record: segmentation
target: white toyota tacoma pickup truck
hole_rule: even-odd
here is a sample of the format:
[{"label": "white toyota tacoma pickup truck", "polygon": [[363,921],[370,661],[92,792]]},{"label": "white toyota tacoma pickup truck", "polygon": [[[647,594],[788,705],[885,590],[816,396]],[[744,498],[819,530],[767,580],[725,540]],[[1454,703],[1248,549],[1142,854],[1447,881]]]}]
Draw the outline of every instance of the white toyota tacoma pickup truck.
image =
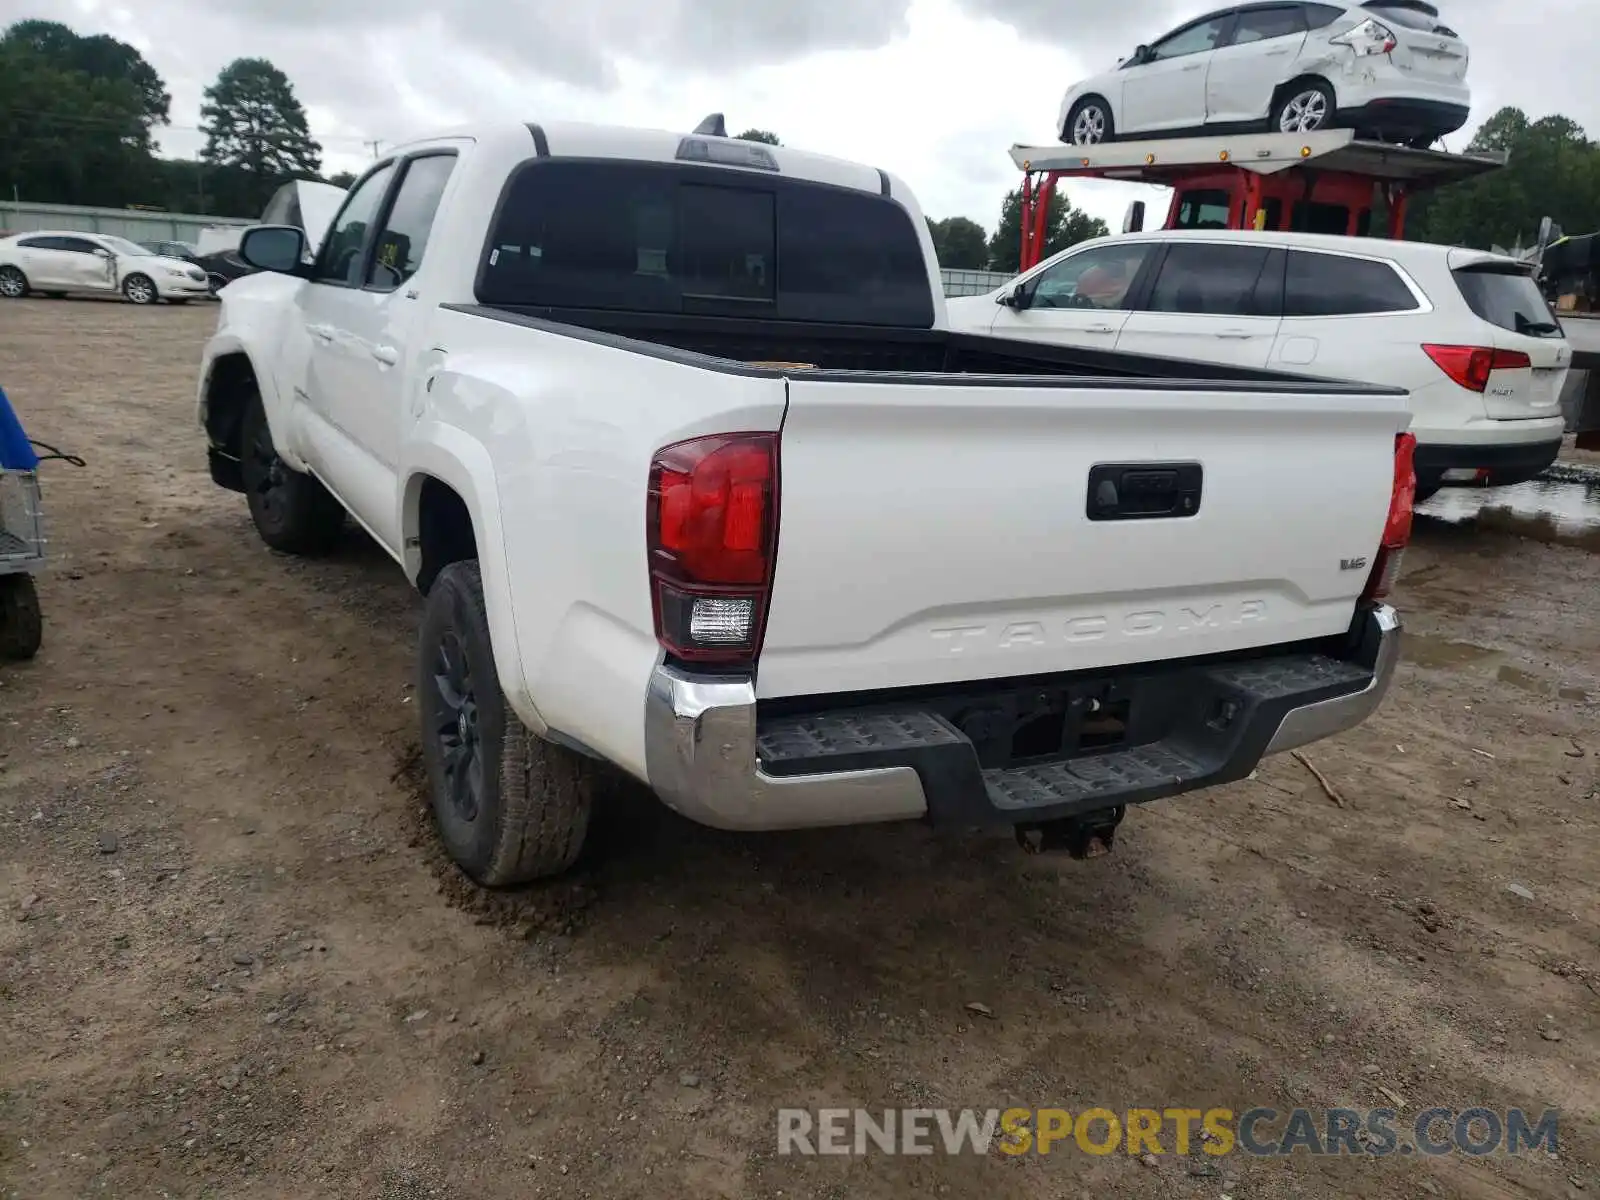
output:
[{"label": "white toyota tacoma pickup truck", "polygon": [[355,184],[314,259],[299,228],[256,226],[242,237],[241,254],[262,272],[229,284],[200,370],[199,414],[216,483],[244,493],[261,538],[283,553],[327,551],[349,515],[395,558],[425,598],[416,667],[422,743],[438,830],[451,856],[481,885],[504,885],[563,872],[583,846],[600,761],[621,767],[690,819],[730,830],[776,830],[902,820],[1016,829],[1025,847],[1102,853],[1127,806],[1245,777],[1261,758],[1356,725],[1380,703],[1398,656],[1399,620],[1383,601],[1410,531],[1413,476],[1404,392],[949,332],[927,223],[905,183],[873,167],[723,137],[715,120],[692,134],[577,125],[489,125],[396,148]]}]

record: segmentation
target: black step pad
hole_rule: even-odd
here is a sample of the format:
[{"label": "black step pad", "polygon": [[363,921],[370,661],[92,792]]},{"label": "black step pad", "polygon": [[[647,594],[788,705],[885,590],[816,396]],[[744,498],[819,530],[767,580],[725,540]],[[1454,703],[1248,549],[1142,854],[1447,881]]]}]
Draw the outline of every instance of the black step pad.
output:
[{"label": "black step pad", "polygon": [[1268,701],[1328,688],[1345,687],[1370,680],[1372,672],[1356,664],[1318,655],[1293,655],[1222,665],[1211,669],[1206,673],[1218,683],[1235,688],[1260,701]]},{"label": "black step pad", "polygon": [[783,718],[761,722],[757,745],[759,759],[766,764],[885,751],[899,751],[959,744],[967,739],[938,716],[924,711],[907,710],[888,713],[854,712]]},{"label": "black step pad", "polygon": [[1182,780],[1196,779],[1208,769],[1159,744],[1057,762],[982,772],[990,801],[998,808],[1010,810],[1041,808],[1088,800],[1100,795],[1119,796],[1138,789],[1167,786]]}]

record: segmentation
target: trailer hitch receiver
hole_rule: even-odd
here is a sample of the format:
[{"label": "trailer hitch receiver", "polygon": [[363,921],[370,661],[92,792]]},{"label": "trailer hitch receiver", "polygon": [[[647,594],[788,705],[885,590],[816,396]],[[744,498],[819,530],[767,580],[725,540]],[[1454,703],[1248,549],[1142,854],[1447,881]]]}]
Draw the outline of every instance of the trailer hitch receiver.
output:
[{"label": "trailer hitch receiver", "polygon": [[1032,824],[1020,824],[1014,828],[1018,843],[1026,853],[1035,854],[1065,852],[1074,859],[1086,859],[1104,856],[1112,851],[1117,828],[1125,815],[1125,805],[1081,816]]}]

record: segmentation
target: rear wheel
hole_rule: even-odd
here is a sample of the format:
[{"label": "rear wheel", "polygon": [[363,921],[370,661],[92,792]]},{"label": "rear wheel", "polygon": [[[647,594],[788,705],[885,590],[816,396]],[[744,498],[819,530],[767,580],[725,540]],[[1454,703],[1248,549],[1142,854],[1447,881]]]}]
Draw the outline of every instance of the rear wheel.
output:
[{"label": "rear wheel", "polygon": [[447,853],[468,876],[485,887],[503,887],[558,875],[575,863],[587,837],[597,763],[577,753],[538,738],[522,725],[503,694],[495,666],[478,562],[471,560],[446,565],[429,590],[419,638],[418,689],[423,754],[435,823]]},{"label": "rear wheel", "polygon": [[17,299],[25,297],[29,290],[29,284],[26,277],[20,269],[14,266],[0,266],[0,298],[11,299]]},{"label": "rear wheel", "polygon": [[1269,122],[1269,132],[1306,133],[1332,128],[1336,106],[1333,93],[1328,85],[1318,80],[1306,79],[1291,84],[1280,93]]},{"label": "rear wheel", "polygon": [[1075,145],[1095,145],[1114,140],[1115,132],[1113,119],[1107,102],[1099,97],[1090,96],[1078,101],[1069,112],[1062,134],[1063,140]]},{"label": "rear wheel", "polygon": [[277,454],[259,393],[248,401],[242,432],[241,474],[251,517],[263,541],[274,550],[297,555],[312,555],[326,552],[338,542],[344,523],[344,510],[316,479],[290,468]]},{"label": "rear wheel", "polygon": [[27,574],[0,575],[0,659],[13,660],[26,660],[34,657],[42,645],[42,617],[37,593],[32,577]]}]

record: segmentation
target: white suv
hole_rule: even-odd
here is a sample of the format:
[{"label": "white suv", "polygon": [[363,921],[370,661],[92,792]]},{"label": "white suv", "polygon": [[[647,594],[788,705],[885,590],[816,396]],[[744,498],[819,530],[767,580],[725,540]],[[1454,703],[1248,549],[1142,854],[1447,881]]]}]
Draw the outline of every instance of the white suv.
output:
[{"label": "white suv", "polygon": [[1293,233],[1207,230],[1154,232],[1097,239],[1073,246],[989,294],[946,301],[952,328],[1028,340],[1401,387],[1410,392],[1419,498],[1448,485],[1499,486],[1523,481],[1541,473],[1558,455],[1565,426],[1559,400],[1572,352],[1524,263],[1480,251],[1431,244]]},{"label": "white suv", "polygon": [[1202,16],[1139,48],[1115,69],[1075,85],[1064,95],[1056,120],[1063,142],[1088,145],[1118,138],[1249,131],[1304,132],[1339,127],[1423,147],[1463,126],[1472,101],[1466,81],[1469,48],[1427,0],[1366,0],[1336,3],[1277,0],[1228,7]]}]

